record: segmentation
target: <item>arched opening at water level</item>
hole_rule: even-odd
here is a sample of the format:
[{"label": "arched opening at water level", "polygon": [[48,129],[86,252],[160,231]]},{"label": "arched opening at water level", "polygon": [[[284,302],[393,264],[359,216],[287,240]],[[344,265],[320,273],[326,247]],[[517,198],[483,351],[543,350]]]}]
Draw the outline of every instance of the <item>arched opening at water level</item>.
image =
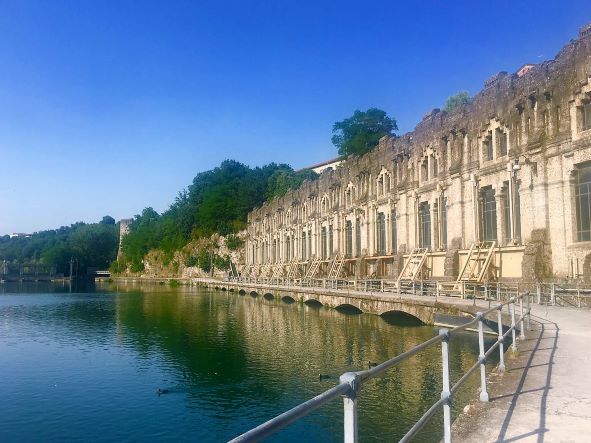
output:
[{"label": "arched opening at water level", "polygon": [[381,314],[382,319],[389,324],[397,326],[423,326],[424,324],[419,318],[408,313],[403,311],[399,311],[391,310],[393,311],[388,311]]},{"label": "arched opening at water level", "polygon": [[288,295],[284,296],[283,296],[281,300],[285,303],[287,304],[291,304],[295,303],[296,300],[290,296],[286,296]]},{"label": "arched opening at water level", "polygon": [[310,299],[311,300],[306,300],[304,303],[308,306],[312,308],[319,308],[323,306],[322,303],[316,300]]},{"label": "arched opening at water level", "polygon": [[341,313],[351,315],[358,315],[363,313],[363,311],[357,307],[353,305],[349,304],[343,304],[336,307],[336,310]]},{"label": "arched opening at water level", "polygon": [[264,299],[268,300],[271,301],[269,300],[274,300],[275,296],[271,293],[268,292],[263,295]]}]

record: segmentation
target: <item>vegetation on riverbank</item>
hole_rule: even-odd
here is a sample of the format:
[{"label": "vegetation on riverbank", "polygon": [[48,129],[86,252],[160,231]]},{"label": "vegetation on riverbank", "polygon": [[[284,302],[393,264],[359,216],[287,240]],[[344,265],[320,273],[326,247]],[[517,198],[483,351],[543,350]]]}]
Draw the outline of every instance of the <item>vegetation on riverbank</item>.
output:
[{"label": "vegetation on riverbank", "polygon": [[[314,179],[317,174],[310,170],[294,171],[289,165],[272,163],[261,167],[251,168],[234,160],[225,160],[219,167],[197,174],[192,183],[187,189],[180,192],[175,201],[168,210],[161,214],[150,208],[144,209],[141,214],[135,216],[129,228],[129,232],[122,240],[122,255],[117,263],[112,265],[111,270],[116,273],[125,270],[133,272],[143,272],[145,267],[145,258],[150,251],[159,251],[161,264],[176,263],[177,268],[182,265],[190,267],[196,266],[208,273],[212,265],[219,269],[226,269],[230,266],[228,254],[220,254],[215,242],[198,243],[201,249],[190,248],[189,252],[182,250],[191,242],[200,239],[209,239],[215,233],[226,237],[224,243],[228,250],[237,250],[243,242],[236,234],[245,227],[247,214],[254,208],[261,205],[265,200],[283,196],[291,188],[297,188],[307,179]],[[174,257],[177,251],[183,251],[182,258]]]},{"label": "vegetation on riverbank", "polygon": [[6,261],[8,265],[15,263],[42,264],[56,267],[56,272],[69,275],[70,260],[74,260],[75,266],[79,274],[84,274],[88,267],[106,268],[116,257],[119,239],[119,229],[113,218],[106,215],[99,223],[87,224],[80,222],[54,230],[47,230],[38,232],[26,237],[21,236],[12,238],[7,235],[0,237],[0,261]]}]

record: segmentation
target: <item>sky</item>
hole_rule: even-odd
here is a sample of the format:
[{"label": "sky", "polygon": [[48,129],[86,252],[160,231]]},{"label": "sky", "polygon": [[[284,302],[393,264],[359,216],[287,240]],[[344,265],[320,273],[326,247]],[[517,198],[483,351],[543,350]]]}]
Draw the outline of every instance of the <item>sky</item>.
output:
[{"label": "sky", "polygon": [[95,222],[107,214],[117,219],[132,217],[148,206],[164,212],[180,190],[188,186],[197,173],[214,167],[228,157],[256,167],[271,162],[291,164],[296,170],[337,156],[336,149],[330,142],[333,124],[351,115],[355,109],[381,108],[397,120],[400,134],[412,130],[424,115],[461,89],[475,95],[488,77],[500,71],[515,72],[522,64],[550,59],[591,20],[591,1],[562,1],[407,1],[344,2],[315,0],[281,1],[54,1],[0,0],[0,234],[51,229],[78,221]]}]

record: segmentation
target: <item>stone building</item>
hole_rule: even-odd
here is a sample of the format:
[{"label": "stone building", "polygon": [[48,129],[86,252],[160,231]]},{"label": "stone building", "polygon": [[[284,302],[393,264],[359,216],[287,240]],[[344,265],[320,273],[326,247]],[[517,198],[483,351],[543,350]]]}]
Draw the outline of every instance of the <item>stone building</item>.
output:
[{"label": "stone building", "polygon": [[129,230],[129,226],[133,221],[133,219],[121,219],[119,222],[119,244],[117,258],[118,260],[122,255],[122,243],[123,237],[124,237],[128,234]]},{"label": "stone building", "polygon": [[420,277],[455,281],[476,249],[490,258],[484,279],[505,281],[515,279],[531,281],[555,277],[580,277],[591,272],[591,42],[591,25],[588,25],[551,60],[536,65],[526,64],[514,74],[500,72],[486,81],[483,88],[470,103],[448,112],[435,109],[427,114],[412,132],[396,137],[384,137],[373,151],[361,157],[350,157],[333,170],[324,171],[317,180],[305,182],[302,186],[253,210],[248,217],[245,275],[307,275],[312,267],[316,276],[329,275],[336,261],[340,262],[339,276],[398,278],[406,264],[422,256]]}]

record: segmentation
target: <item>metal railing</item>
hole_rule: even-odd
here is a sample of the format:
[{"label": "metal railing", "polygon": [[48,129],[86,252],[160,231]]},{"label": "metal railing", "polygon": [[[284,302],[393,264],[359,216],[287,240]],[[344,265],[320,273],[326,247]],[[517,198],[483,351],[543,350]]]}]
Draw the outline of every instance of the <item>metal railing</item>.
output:
[{"label": "metal railing", "polygon": [[[486,363],[487,358],[497,349],[499,353],[499,371],[504,373],[504,341],[511,334],[512,341],[511,348],[516,351],[516,331],[519,325],[520,340],[525,340],[524,327],[530,328],[530,296],[528,292],[513,297],[491,309],[478,313],[474,319],[450,330],[441,328],[438,335],[416,346],[411,349],[367,370],[343,373],[339,379],[339,384],[328,390],[233,439],[230,443],[261,441],[338,397],[342,396],[344,404],[344,443],[354,443],[358,442],[358,412],[357,397],[365,382],[384,373],[389,369],[428,348],[441,344],[442,379],[443,387],[440,399],[425,412],[402,438],[400,442],[409,442],[442,407],[443,411],[443,426],[444,442],[451,443],[451,408],[454,394],[471,375],[480,368],[480,401],[488,402]],[[474,325],[478,322],[479,355],[477,360],[452,386],[450,378],[449,357],[449,343],[457,333]],[[489,315],[496,312],[498,331],[498,338],[487,350],[484,344],[484,325]],[[503,331],[502,312],[505,306],[508,307],[511,326]],[[516,308],[518,304],[521,316],[516,320]],[[526,305],[524,309],[524,298]]]},{"label": "metal railing", "polygon": [[591,307],[591,288],[582,287],[577,283],[538,283],[536,286],[536,302],[540,304],[556,306],[587,307]]},{"label": "metal railing", "polygon": [[[519,283],[504,283],[494,282],[490,283],[452,282],[460,288],[451,290],[443,288],[446,283],[450,286],[450,282],[443,282],[432,280],[419,280],[414,282],[404,283],[392,280],[378,279],[352,279],[302,278],[270,277],[229,277],[226,283],[240,283],[260,286],[264,285],[291,288],[312,288],[338,290],[353,292],[388,293],[400,295],[430,296],[434,297],[445,296],[453,296],[474,299],[480,299],[490,301],[505,301],[521,292]],[[208,279],[194,279],[199,281]],[[585,294],[584,290],[578,291]],[[587,293],[591,294],[591,289]]]}]

